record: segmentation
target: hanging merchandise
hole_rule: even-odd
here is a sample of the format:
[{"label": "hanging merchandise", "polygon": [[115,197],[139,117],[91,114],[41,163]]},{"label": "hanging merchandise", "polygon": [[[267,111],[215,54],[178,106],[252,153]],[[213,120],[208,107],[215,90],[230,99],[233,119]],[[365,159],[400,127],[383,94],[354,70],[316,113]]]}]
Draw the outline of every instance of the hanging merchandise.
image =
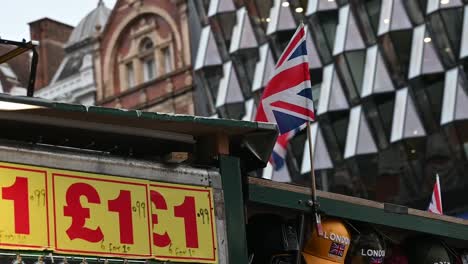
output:
[{"label": "hanging merchandise", "polygon": [[297,234],[295,225],[286,221],[283,217],[273,214],[260,214],[250,218],[247,227],[247,232],[248,246],[251,264],[291,264],[295,263],[295,256],[298,249]]},{"label": "hanging merchandise", "polygon": [[462,264],[468,264],[468,251],[463,251],[460,256],[460,261],[461,259]]},{"label": "hanging merchandise", "polygon": [[353,241],[350,249],[350,253],[348,254],[347,263],[352,264],[380,264],[384,263],[384,259],[386,255],[386,250],[384,242],[378,234],[374,232],[366,230],[361,232]]},{"label": "hanging merchandise", "polygon": [[398,245],[394,245],[391,249],[387,250],[386,255],[384,262],[386,264],[408,264],[408,259],[406,255],[404,254],[404,250]]},{"label": "hanging merchandise", "polygon": [[406,243],[406,253],[408,257],[408,263],[415,264],[432,264],[436,263],[447,264],[453,263],[451,260],[449,253],[440,240],[430,237],[422,236],[409,239]]},{"label": "hanging merchandise", "polygon": [[314,228],[311,236],[305,245],[302,253],[307,264],[325,264],[344,263],[346,255],[350,245],[351,235],[344,223],[340,220],[332,218],[322,219],[323,236],[319,236],[315,228]]},{"label": "hanging merchandise", "polygon": [[23,262],[22,257],[18,252],[16,255],[16,259],[11,263],[14,264],[24,264],[24,260]]}]

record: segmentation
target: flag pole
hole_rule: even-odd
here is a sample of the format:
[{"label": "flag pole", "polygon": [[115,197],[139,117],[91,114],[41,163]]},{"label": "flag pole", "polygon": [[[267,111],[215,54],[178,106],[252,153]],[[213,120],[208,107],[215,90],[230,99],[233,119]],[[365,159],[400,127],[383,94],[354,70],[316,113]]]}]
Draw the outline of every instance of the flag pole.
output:
[{"label": "flag pole", "polygon": [[[316,180],[313,163],[313,145],[312,141],[311,130],[310,122],[309,120],[306,122],[307,126],[307,133],[309,149],[310,161],[310,169],[311,187],[312,205],[313,211],[315,218],[316,227],[317,229],[317,233],[319,236],[323,236],[323,231],[321,221],[321,217],[319,213],[319,205],[317,200],[316,189]],[[305,28],[305,34],[308,34],[307,29],[303,21],[301,21],[301,26]],[[308,71],[307,74],[309,74]]]},{"label": "flag pole", "polygon": [[312,206],[315,217],[315,221],[318,235],[321,236],[323,235],[323,231],[321,223],[321,217],[319,214],[318,209],[319,207],[317,199],[316,188],[316,181],[313,162],[313,147],[310,122],[308,120],[307,123],[307,133],[309,150],[310,162],[310,172],[311,184]]}]

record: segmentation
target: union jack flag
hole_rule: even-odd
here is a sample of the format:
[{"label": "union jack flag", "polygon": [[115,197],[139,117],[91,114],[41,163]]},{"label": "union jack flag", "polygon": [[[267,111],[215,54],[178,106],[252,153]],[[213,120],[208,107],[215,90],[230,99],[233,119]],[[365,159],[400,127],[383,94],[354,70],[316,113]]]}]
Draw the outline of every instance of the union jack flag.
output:
[{"label": "union jack flag", "polygon": [[281,135],[299,128],[307,122],[315,120],[309,70],[307,54],[306,31],[302,23],[293,36],[283,53],[280,57],[276,66],[274,75],[267,85],[262,95],[256,115],[255,121],[268,122],[277,123]]},{"label": "union jack flag", "polygon": [[275,73],[267,85],[264,91],[256,114],[255,121],[268,122],[277,123],[280,134],[275,145],[270,161],[276,171],[280,170],[284,166],[288,143],[291,138],[305,126],[306,122],[314,120],[315,116],[314,112],[307,53],[305,25],[301,24],[295,33],[279,59],[275,69]]},{"label": "union jack flag", "polygon": [[346,245],[334,242],[333,241],[330,247],[329,254],[330,255],[336,256],[340,257],[343,257],[345,249],[346,249]]},{"label": "union jack flag", "polygon": [[369,263],[372,264],[382,264],[383,262],[383,257],[370,257]]}]

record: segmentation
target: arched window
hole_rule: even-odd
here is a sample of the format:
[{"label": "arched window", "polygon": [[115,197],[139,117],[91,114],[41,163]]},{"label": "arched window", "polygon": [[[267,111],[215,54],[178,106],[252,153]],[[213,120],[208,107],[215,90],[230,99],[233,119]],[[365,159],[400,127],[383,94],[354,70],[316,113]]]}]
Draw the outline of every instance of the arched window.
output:
[{"label": "arched window", "polygon": [[141,59],[143,67],[143,81],[146,82],[156,78],[156,65],[154,55],[154,45],[152,41],[152,40],[147,37],[141,41],[140,45],[140,49]]},{"label": "arched window", "polygon": [[135,80],[135,74],[133,66],[134,65],[130,62],[125,65],[127,74],[127,87],[129,88],[134,87],[136,83]]},{"label": "arched window", "polygon": [[140,46],[140,50],[141,52],[145,52],[153,50],[154,46],[154,45],[151,39],[147,37],[146,37],[141,41]]},{"label": "arched window", "polygon": [[172,57],[170,49],[170,47],[168,46],[161,49],[161,52],[163,59],[164,73],[167,74],[173,71],[172,62]]}]

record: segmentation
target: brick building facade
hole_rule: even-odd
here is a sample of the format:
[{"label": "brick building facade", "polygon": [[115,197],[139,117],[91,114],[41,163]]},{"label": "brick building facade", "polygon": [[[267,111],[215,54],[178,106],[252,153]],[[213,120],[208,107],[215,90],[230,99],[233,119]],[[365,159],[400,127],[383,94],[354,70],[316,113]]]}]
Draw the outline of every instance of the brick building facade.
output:
[{"label": "brick building facade", "polygon": [[160,1],[156,0],[118,0],[112,10],[108,9],[101,0],[99,0],[96,8],[88,13],[75,28],[48,18],[44,18],[30,23],[31,39],[39,41],[39,61],[36,80],[36,96],[56,101],[121,108],[171,113],[194,114],[191,57],[187,1],[183,0]]},{"label": "brick building facade", "polygon": [[99,39],[99,56],[94,57],[95,71],[97,78],[97,104],[105,106],[132,109],[142,109],[151,111],[193,114],[191,57],[189,40],[187,5],[186,1],[130,0],[119,0],[114,7]]},{"label": "brick building facade", "polygon": [[96,81],[97,77],[95,73],[94,58],[99,55],[99,36],[110,15],[111,11],[108,7],[106,7],[103,1],[99,1],[96,7],[85,16],[81,20],[70,35],[64,46],[64,55],[61,60],[60,66],[55,73],[53,79],[49,82],[47,86],[37,91],[36,96],[46,98],[50,100],[89,105],[95,105],[96,85]]},{"label": "brick building facade", "polygon": [[49,84],[62,61],[65,53],[64,47],[73,29],[73,27],[63,23],[47,18],[42,18],[42,19],[35,21],[29,23],[31,39],[39,41],[40,45],[38,48],[39,59],[38,63],[36,76],[35,89],[43,88]]}]

